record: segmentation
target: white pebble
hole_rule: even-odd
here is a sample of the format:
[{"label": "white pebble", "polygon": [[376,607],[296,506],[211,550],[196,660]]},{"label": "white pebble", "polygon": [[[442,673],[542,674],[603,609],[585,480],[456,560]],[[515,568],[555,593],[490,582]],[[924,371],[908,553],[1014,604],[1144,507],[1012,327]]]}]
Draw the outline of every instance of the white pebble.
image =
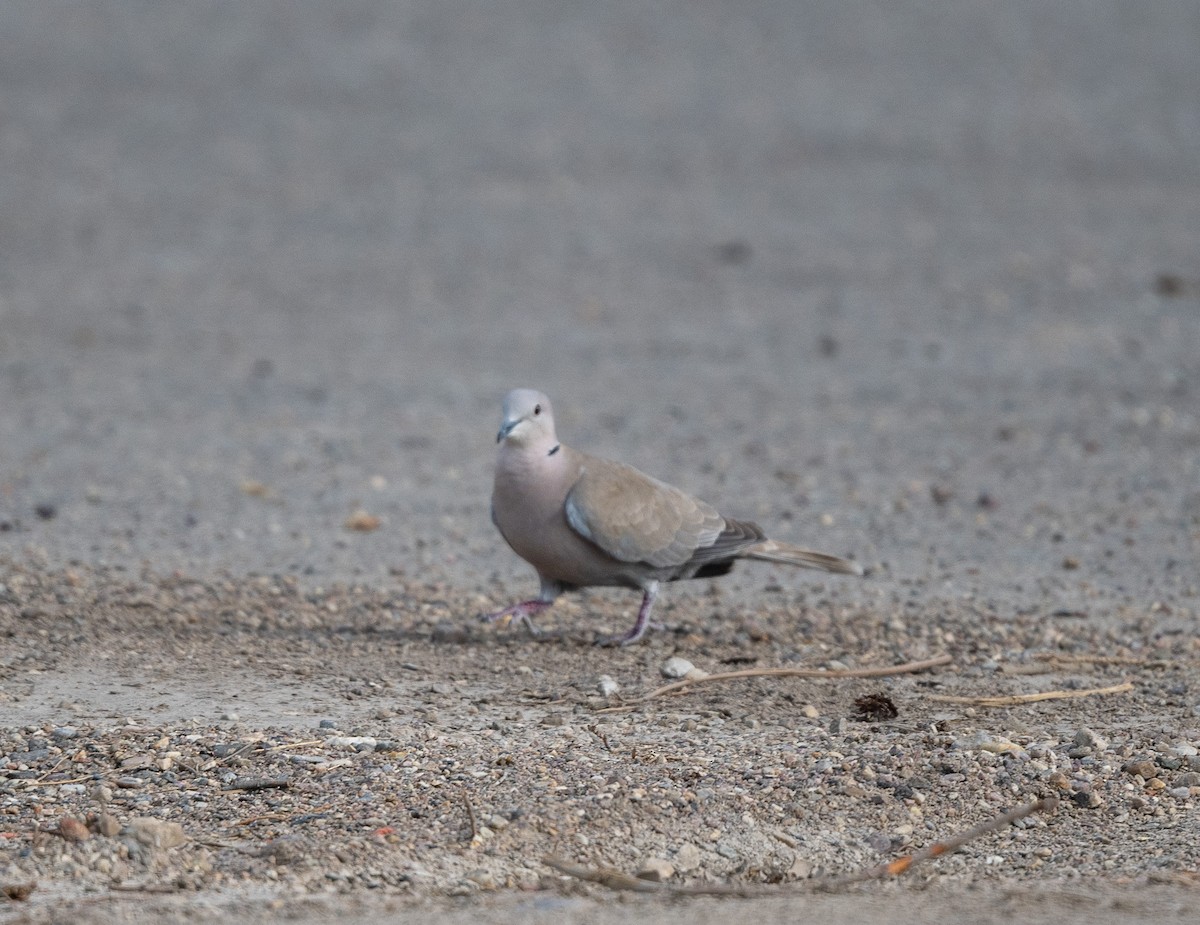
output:
[{"label": "white pebble", "polygon": [[673,656],[665,661],[660,669],[662,676],[668,679],[681,679],[687,676],[695,667],[690,661],[677,656]]}]

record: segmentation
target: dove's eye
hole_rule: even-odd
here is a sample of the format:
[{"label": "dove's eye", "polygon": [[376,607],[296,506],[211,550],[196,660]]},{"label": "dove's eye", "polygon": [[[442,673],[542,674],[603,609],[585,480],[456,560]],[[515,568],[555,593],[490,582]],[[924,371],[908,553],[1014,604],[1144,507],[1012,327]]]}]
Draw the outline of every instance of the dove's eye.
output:
[{"label": "dove's eye", "polygon": [[538,404],[534,406],[533,412],[535,416],[540,415],[542,411],[542,405]]}]

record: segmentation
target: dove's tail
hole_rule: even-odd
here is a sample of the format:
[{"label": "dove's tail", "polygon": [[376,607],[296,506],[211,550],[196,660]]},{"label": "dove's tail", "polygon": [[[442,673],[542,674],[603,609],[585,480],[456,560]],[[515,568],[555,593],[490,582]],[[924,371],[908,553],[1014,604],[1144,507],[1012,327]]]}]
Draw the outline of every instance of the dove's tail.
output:
[{"label": "dove's tail", "polygon": [[742,551],[739,557],[792,565],[829,572],[863,576],[863,569],[857,562],[837,556],[809,550],[774,540],[766,540]]}]

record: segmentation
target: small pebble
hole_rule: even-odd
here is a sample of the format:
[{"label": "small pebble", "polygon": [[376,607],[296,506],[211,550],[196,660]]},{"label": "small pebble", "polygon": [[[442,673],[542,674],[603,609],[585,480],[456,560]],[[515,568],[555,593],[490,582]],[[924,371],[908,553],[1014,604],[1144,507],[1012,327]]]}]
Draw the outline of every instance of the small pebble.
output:
[{"label": "small pebble", "polygon": [[635,874],[640,879],[655,882],[663,882],[670,879],[675,874],[675,867],[668,861],[661,858],[650,858],[644,862]]},{"label": "small pebble", "polygon": [[1091,809],[1101,807],[1102,801],[1099,795],[1093,791],[1076,791],[1071,794],[1071,799],[1074,804],[1082,808]]},{"label": "small pebble", "polygon": [[678,656],[674,656],[667,659],[661,666],[660,671],[663,677],[672,680],[685,678],[695,667],[691,662]]},{"label": "small pebble", "polygon": [[691,843],[684,843],[677,849],[675,857],[675,866],[678,871],[683,872],[688,872],[699,868],[701,863],[701,853],[699,848],[695,845]]},{"label": "small pebble", "polygon": [[115,816],[102,812],[97,815],[94,823],[95,831],[99,834],[106,837],[115,837],[121,830],[122,826]]},{"label": "small pebble", "polygon": [[337,748],[345,748],[355,750],[360,750],[366,747],[373,750],[377,743],[377,739],[370,736],[331,736],[325,740],[329,746]]},{"label": "small pebble", "polygon": [[615,696],[621,690],[619,685],[610,675],[601,675],[597,685],[601,695],[607,698]]},{"label": "small pebble", "polygon": [[142,845],[154,848],[171,848],[184,844],[188,839],[178,822],[167,822],[151,817],[140,817],[130,820],[123,833]]},{"label": "small pebble", "polygon": [[866,839],[866,844],[879,854],[887,854],[891,852],[892,848],[892,842],[890,837],[886,833],[877,832],[869,835]]},{"label": "small pebble", "polygon": [[81,842],[87,840],[91,834],[86,825],[72,816],[64,815],[60,820],[58,830],[59,834],[66,842]]},{"label": "small pebble", "polygon": [[1142,758],[1129,760],[1122,766],[1122,770],[1131,775],[1139,775],[1145,780],[1149,780],[1156,777],[1158,772],[1157,766],[1148,759]]},{"label": "small pebble", "polygon": [[1100,753],[1106,750],[1109,743],[1092,730],[1085,727],[1078,730],[1072,740],[1074,747],[1068,751],[1068,756],[1074,758],[1081,758]]}]

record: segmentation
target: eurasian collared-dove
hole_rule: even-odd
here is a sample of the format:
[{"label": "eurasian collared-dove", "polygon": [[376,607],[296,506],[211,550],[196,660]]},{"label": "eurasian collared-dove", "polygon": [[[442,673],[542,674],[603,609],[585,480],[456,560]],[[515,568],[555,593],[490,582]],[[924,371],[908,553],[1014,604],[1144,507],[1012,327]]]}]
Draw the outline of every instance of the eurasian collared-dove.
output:
[{"label": "eurasian collared-dove", "polygon": [[756,524],[722,517],[713,507],[630,466],[573,450],[558,441],[550,402],[544,394],[530,389],[515,389],[504,398],[492,502],[492,520],[511,548],[534,567],[542,583],[539,596],[490,615],[486,619],[516,618],[536,632],[531,617],[551,605],[562,592],[589,586],[619,586],[644,591],[635,626],[626,634],[605,642],[625,645],[638,641],[644,634],[660,582],[723,575],[742,557],[861,576],[862,568],[854,561],[770,540]]}]

